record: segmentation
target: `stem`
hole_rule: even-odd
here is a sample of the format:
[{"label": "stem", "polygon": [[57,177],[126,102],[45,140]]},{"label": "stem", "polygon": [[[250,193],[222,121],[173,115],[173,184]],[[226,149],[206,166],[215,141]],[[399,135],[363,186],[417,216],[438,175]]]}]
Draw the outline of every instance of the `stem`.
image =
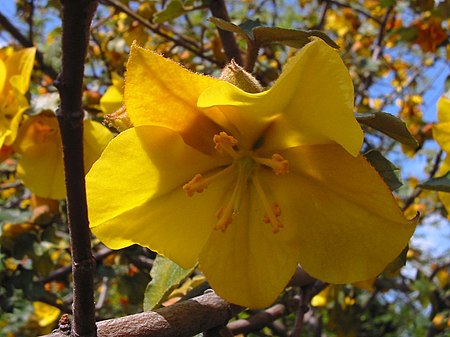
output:
[{"label": "stem", "polygon": [[87,212],[84,171],[83,146],[83,121],[84,113],[81,106],[84,65],[87,49],[90,25],[97,5],[96,0],[61,0],[63,28],[62,39],[62,70],[55,84],[60,94],[61,100],[61,106],[58,112],[58,117],[62,140],[67,195],[68,223],[71,241],[72,267],[74,283],[73,296],[73,320],[71,336],[76,337],[81,336],[92,337],[96,335],[93,275],[95,267],[95,261],[92,254]]},{"label": "stem", "polygon": [[[232,32],[221,30],[223,29],[218,28],[219,35],[226,55],[230,62],[234,58],[235,62],[242,66],[243,65],[243,61],[241,57],[240,50],[236,42],[234,34]],[[213,16],[219,18],[228,22],[230,21],[228,13],[225,4],[224,0],[211,0],[210,5],[210,10]]]}]

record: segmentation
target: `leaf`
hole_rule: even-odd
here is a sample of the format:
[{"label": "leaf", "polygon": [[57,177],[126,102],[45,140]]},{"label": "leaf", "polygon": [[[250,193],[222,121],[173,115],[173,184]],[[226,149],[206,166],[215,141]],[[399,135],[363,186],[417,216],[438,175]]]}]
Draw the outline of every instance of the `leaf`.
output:
[{"label": "leaf", "polygon": [[144,311],[149,311],[160,305],[170,293],[174,289],[192,273],[195,267],[188,269],[184,269],[169,259],[162,256],[158,255],[155,260],[150,273],[152,280],[148,285],[145,291],[143,306]]},{"label": "leaf", "polygon": [[253,29],[254,38],[257,42],[261,44],[277,42],[282,43],[288,46],[296,48],[301,48],[311,41],[310,37],[318,37],[325,41],[327,44],[336,49],[339,49],[339,46],[329,37],[321,31],[315,30],[298,30],[288,29],[276,27],[264,27],[260,26]]},{"label": "leaf", "polygon": [[356,118],[359,123],[370,127],[377,130],[398,141],[404,144],[415,148],[419,146],[416,140],[411,134],[402,120],[388,113],[380,112],[371,112],[369,113],[363,113],[365,114],[357,113]]},{"label": "leaf", "polygon": [[209,20],[222,30],[233,32],[242,36],[249,42],[252,42],[258,45],[278,42],[294,48],[301,48],[311,41],[310,37],[319,37],[332,47],[338,49],[339,47],[331,38],[321,31],[315,30],[297,30],[274,27],[270,27],[262,26],[259,20],[254,21],[250,19],[239,25],[236,25],[218,18],[213,17]]},{"label": "leaf", "polygon": [[403,185],[400,179],[398,174],[399,168],[398,168],[381,154],[380,151],[372,150],[364,154],[365,157],[381,176],[392,192],[397,189]]},{"label": "leaf", "polygon": [[153,21],[156,23],[162,23],[178,17],[186,13],[182,0],[171,0],[164,9],[154,14]]},{"label": "leaf", "polygon": [[429,190],[444,192],[450,192],[450,171],[443,176],[435,178],[432,178],[418,185],[418,187]]},{"label": "leaf", "polygon": [[255,39],[254,36],[253,32],[254,28],[260,27],[261,25],[261,23],[259,19],[255,20],[257,21],[251,20],[247,20],[240,24],[239,26],[244,33],[247,34],[250,39],[253,40]]}]

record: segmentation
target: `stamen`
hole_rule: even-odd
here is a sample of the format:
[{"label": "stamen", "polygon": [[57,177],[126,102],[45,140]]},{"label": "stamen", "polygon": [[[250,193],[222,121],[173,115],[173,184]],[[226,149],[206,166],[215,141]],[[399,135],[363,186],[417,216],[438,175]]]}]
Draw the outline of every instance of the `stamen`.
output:
[{"label": "stamen", "polygon": [[215,174],[209,177],[204,178],[201,174],[197,174],[187,183],[183,186],[183,190],[184,190],[190,198],[192,196],[196,193],[194,192],[201,193],[214,181],[227,175],[233,171],[235,164],[232,164],[225,168],[221,170]]},{"label": "stamen", "polygon": [[253,157],[254,160],[259,163],[269,167],[273,169],[276,175],[280,175],[285,174],[289,172],[289,164],[287,160],[279,154],[275,153],[276,154],[273,154],[271,159],[260,157]]},{"label": "stamen", "polygon": [[233,216],[238,214],[238,212],[241,202],[241,198],[243,194],[243,188],[245,187],[248,176],[246,170],[239,170],[238,177],[233,191],[230,199],[227,204],[225,208],[221,208],[217,211],[216,216],[219,219],[214,228],[215,230],[219,230],[225,232],[228,227],[232,222]]},{"label": "stamen", "polygon": [[272,231],[274,234],[280,231],[281,228],[283,228],[283,225],[278,218],[281,214],[281,208],[278,203],[275,203],[271,206],[261,185],[258,176],[256,172],[252,177],[252,181],[256,189],[258,196],[259,196],[265,210],[265,214],[263,218],[263,223],[270,223],[272,226]]},{"label": "stamen", "polygon": [[226,152],[228,154],[232,157],[234,158],[238,158],[237,152],[234,148],[238,143],[238,142],[234,137],[229,135],[225,132],[220,132],[219,134],[215,135],[214,134],[213,140],[216,145],[215,144],[215,149],[220,153]]}]

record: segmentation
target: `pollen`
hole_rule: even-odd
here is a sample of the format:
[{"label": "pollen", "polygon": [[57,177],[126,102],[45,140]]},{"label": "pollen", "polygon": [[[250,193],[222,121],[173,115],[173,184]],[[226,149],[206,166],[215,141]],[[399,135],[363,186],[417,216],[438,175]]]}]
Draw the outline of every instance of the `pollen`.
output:
[{"label": "pollen", "polygon": [[205,180],[201,174],[196,174],[190,181],[183,186],[183,190],[186,192],[189,197],[192,197],[195,193],[196,192],[200,193],[204,191],[207,187]]},{"label": "pollen", "polygon": [[252,181],[258,195],[265,211],[263,219],[263,223],[271,224],[272,228],[272,233],[277,233],[284,227],[279,218],[281,215],[281,208],[279,204],[275,202],[271,205],[265,192],[260,183],[258,175],[254,174],[252,178]]},{"label": "pollen", "polygon": [[259,163],[273,169],[274,173],[277,175],[281,175],[289,173],[289,164],[287,160],[279,154],[275,152],[269,160],[269,158],[255,157],[254,160]]},{"label": "pollen", "polygon": [[237,146],[238,142],[234,137],[229,135],[225,132],[220,132],[219,134],[215,135],[214,134],[213,140],[215,144],[215,149],[220,153],[224,153],[224,152],[228,154],[232,157],[234,158],[238,158],[238,154],[235,148]]}]

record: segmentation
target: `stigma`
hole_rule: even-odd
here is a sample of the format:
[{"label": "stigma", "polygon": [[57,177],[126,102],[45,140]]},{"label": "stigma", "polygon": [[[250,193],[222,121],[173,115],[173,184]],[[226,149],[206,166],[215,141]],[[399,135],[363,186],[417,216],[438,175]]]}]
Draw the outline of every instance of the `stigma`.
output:
[{"label": "stigma", "polygon": [[270,224],[272,232],[274,234],[280,231],[283,227],[281,220],[281,206],[275,201],[269,198],[258,173],[262,170],[270,169],[277,176],[289,173],[289,162],[279,154],[275,153],[269,158],[259,156],[251,150],[241,149],[240,150],[238,140],[225,132],[221,132],[213,137],[216,151],[223,155],[231,157],[232,163],[226,167],[209,175],[196,174],[190,181],[183,186],[183,189],[189,197],[193,197],[195,193],[203,193],[210,184],[231,174],[238,173],[231,194],[225,203],[215,214],[217,221],[214,227],[215,230],[225,232],[229,226],[233,224],[233,219],[239,215],[241,205],[243,197],[248,193],[250,188],[256,193],[264,211],[261,215],[261,225]]}]

